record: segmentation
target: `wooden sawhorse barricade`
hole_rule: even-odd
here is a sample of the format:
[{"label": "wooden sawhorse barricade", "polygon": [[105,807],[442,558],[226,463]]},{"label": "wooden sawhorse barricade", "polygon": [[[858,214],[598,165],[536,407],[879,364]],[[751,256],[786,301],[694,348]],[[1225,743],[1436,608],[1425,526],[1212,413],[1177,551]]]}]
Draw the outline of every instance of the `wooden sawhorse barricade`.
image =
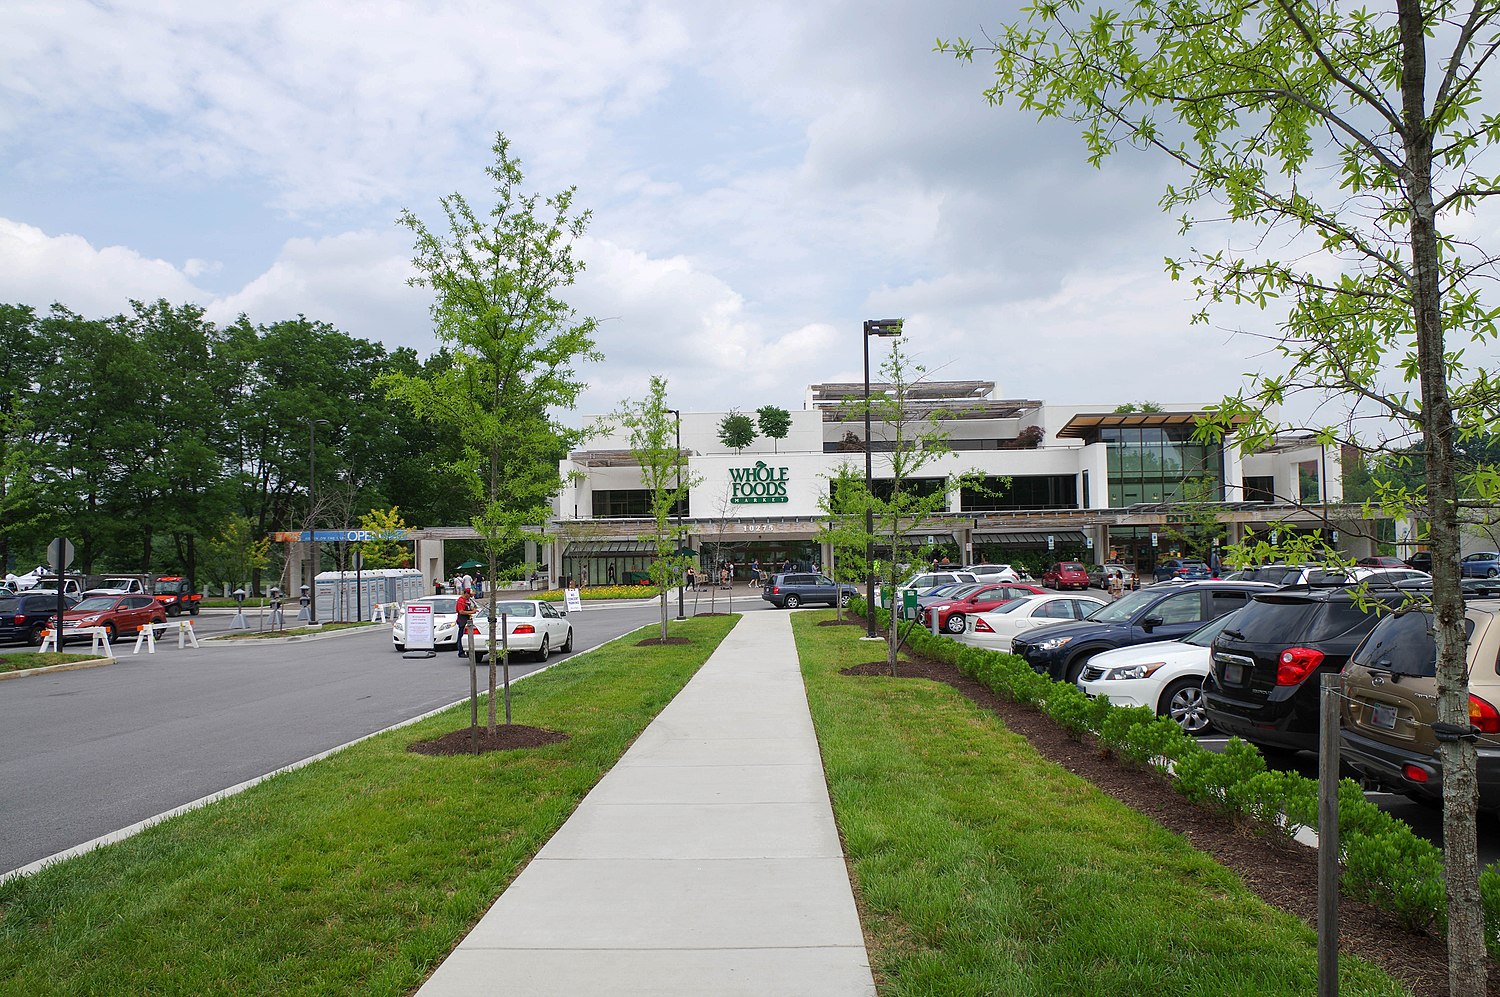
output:
[{"label": "wooden sawhorse barricade", "polygon": [[132,653],[139,653],[145,647],[148,653],[156,653],[156,631],[175,628],[178,632],[178,649],[190,646],[196,649],[200,646],[191,620],[176,620],[167,622],[142,625]]},{"label": "wooden sawhorse barricade", "polygon": [[[99,653],[104,657],[114,658],[109,639],[109,629],[101,626],[87,627],[68,628],[66,634],[70,637],[88,634],[91,638],[90,653]],[[61,650],[57,637],[57,632],[54,627],[43,631],[43,639],[37,653]]]}]

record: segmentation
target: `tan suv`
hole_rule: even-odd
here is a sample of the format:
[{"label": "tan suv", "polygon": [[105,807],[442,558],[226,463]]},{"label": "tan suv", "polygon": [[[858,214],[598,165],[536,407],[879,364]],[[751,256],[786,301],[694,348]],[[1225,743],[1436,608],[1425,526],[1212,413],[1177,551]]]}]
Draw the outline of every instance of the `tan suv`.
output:
[{"label": "tan suv", "polygon": [[[1442,767],[1432,725],[1437,719],[1436,653],[1431,612],[1415,610],[1386,617],[1365,638],[1344,669],[1345,691],[1341,719],[1341,753],[1343,760],[1367,781],[1421,801],[1441,800]],[[1500,810],[1500,598],[1471,599],[1466,603],[1467,655],[1469,674],[1469,721],[1477,730],[1479,804],[1482,809]]]}]

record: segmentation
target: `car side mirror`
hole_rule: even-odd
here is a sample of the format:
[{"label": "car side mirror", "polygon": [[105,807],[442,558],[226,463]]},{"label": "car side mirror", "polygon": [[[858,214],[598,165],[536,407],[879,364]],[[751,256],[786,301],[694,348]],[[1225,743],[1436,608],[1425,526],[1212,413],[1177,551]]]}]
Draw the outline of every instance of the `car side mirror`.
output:
[{"label": "car side mirror", "polygon": [[1163,625],[1164,621],[1162,617],[1158,615],[1151,615],[1143,618],[1140,622],[1140,626],[1148,633],[1152,632],[1155,628]]}]

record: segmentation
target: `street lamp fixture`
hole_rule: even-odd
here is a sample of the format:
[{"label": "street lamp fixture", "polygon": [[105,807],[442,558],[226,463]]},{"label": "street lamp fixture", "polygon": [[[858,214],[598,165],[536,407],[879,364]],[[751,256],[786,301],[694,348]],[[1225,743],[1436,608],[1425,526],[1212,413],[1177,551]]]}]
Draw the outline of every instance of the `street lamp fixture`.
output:
[{"label": "street lamp fixture", "polygon": [[309,420],[309,509],[308,513],[309,535],[309,583],[312,597],[309,601],[309,623],[316,625],[318,621],[316,614],[316,578],[318,563],[315,516],[316,510],[315,485],[315,437],[317,425],[331,425],[328,419],[317,418]]},{"label": "street lamp fixture", "polygon": [[[864,398],[864,436],[866,507],[865,511],[866,557],[866,608],[867,638],[875,639],[874,589],[873,554],[873,509],[870,501],[873,496],[870,399],[869,339],[873,336],[885,338],[899,337],[902,333],[903,319],[866,320],[863,324]],[[890,611],[895,612],[894,595]]]},{"label": "street lamp fixture", "polygon": [[[676,452],[674,458],[677,478],[676,489],[679,493],[682,482],[681,445],[680,441],[681,415],[679,410],[667,409],[666,412],[675,418],[675,430]],[[673,504],[676,508],[677,532],[678,555],[685,540],[683,531],[680,493]],[[686,621],[682,580],[679,578],[678,610],[676,621]]]}]

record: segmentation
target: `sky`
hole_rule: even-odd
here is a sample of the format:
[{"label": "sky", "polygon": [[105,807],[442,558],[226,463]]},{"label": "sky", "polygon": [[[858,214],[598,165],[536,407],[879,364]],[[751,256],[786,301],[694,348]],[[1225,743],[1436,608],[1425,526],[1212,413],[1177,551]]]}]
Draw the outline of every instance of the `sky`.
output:
[{"label": "sky", "polygon": [[[1238,389],[1263,346],[1224,323],[1189,327],[1196,306],[1185,283],[1168,280],[1162,261],[1189,246],[1156,203],[1171,175],[1161,159],[1128,151],[1092,168],[1075,127],[988,105],[985,60],[967,66],[934,51],[936,38],[975,37],[1015,17],[1015,3],[810,0],[724,4],[713,0],[466,0],[203,4],[200,0],[7,0],[0,20],[0,300],[104,316],[127,310],[130,299],[201,303],[212,321],[269,323],[305,314],[357,337],[433,352],[430,293],[410,286],[411,235],[395,223],[403,208],[438,226],[440,196],[459,191],[478,209],[492,204],[485,174],[496,132],[506,133],[534,191],[546,195],[572,186],[593,220],[575,250],[588,268],[567,297],[580,314],[597,317],[603,362],[586,365],[579,414],[604,413],[645,394],[651,374],[667,378],[671,406],[694,412],[801,407],[808,383],[862,379],[862,321],[904,317],[908,353],[935,378],[994,380],[995,396],[1071,404],[1208,402]],[[1271,318],[1252,314],[1235,328],[1270,330]]]}]

